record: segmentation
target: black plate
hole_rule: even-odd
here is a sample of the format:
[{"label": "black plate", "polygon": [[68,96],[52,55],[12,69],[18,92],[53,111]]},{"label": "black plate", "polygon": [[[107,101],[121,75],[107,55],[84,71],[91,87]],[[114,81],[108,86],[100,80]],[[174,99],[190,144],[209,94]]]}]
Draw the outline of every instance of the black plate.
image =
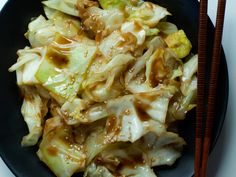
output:
[{"label": "black plate", "polygon": [[[16,176],[21,177],[48,177],[53,176],[46,166],[41,163],[35,153],[37,148],[21,148],[20,143],[22,138],[27,132],[27,128],[20,113],[21,101],[18,93],[16,84],[15,73],[10,73],[6,70],[17,60],[16,52],[18,49],[23,48],[28,44],[23,34],[27,31],[27,25],[30,21],[32,17],[36,17],[43,12],[42,5],[40,4],[40,0],[9,0],[0,15],[0,59],[1,57],[0,66],[0,102],[0,111],[0,153],[3,159]],[[173,15],[169,20],[175,23],[180,29],[184,29],[193,44],[193,52],[197,54],[197,39],[198,13],[199,5],[197,0],[159,0],[152,2],[157,2],[168,9]],[[194,111],[188,115],[186,120],[179,126],[183,127],[181,134],[184,137],[188,144],[184,151],[183,156],[173,167],[163,167],[158,169],[160,177],[191,177],[193,173],[194,153]],[[228,74],[226,61],[223,53],[220,67],[219,86],[217,92],[217,101],[216,122],[213,131],[213,144],[214,146],[222,127],[227,106],[228,94]],[[213,39],[213,26],[210,22],[208,27],[209,41],[208,47],[210,47]],[[208,58],[207,63],[209,67],[211,54],[208,49]],[[74,176],[80,176],[80,173]]]}]

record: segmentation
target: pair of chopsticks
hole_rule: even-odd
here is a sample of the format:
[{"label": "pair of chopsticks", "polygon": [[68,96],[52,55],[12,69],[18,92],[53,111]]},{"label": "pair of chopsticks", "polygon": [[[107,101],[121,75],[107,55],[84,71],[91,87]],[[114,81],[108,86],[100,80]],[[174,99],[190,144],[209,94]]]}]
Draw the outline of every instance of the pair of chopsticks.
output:
[{"label": "pair of chopsticks", "polygon": [[[218,5],[215,32],[213,48],[213,54],[212,58],[211,67],[210,83],[208,89],[205,84],[206,74],[205,69],[206,71],[206,52],[207,30],[207,24],[208,18],[207,14],[208,2],[207,0],[200,0],[199,25],[198,48],[199,61],[198,64],[198,85],[197,108],[196,128],[195,135],[195,163],[194,167],[195,177],[205,177],[206,175],[208,159],[209,151],[210,151],[212,131],[215,114],[215,109],[216,93],[217,83],[219,68],[221,52],[221,48],[222,36],[224,20],[226,0],[218,0]],[[206,112],[205,105],[205,100],[204,102],[206,96],[205,92],[206,88],[208,91],[208,107]],[[205,123],[202,122],[205,120]],[[206,119],[202,118],[206,117]]]}]

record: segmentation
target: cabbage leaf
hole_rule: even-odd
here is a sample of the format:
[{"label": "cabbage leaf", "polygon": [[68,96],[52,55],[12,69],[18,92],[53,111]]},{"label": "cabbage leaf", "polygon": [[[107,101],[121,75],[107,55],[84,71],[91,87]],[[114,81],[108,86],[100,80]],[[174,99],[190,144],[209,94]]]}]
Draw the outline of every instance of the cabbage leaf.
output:
[{"label": "cabbage leaf", "polygon": [[[55,99],[67,100],[73,100],[80,89],[81,84],[85,77],[88,68],[93,60],[97,50],[96,46],[92,46],[77,42],[69,40],[64,37],[59,36],[58,41],[56,41],[54,45],[48,47],[46,55],[43,60],[35,76],[40,83],[47,89],[52,92]],[[61,40],[64,43],[60,44]]]},{"label": "cabbage leaf", "polygon": [[191,43],[187,37],[184,31],[183,30],[179,30],[179,31],[169,34],[165,40],[166,44],[167,42],[168,47],[172,49],[177,55],[180,59],[181,59],[189,55],[190,51],[192,47]]},{"label": "cabbage leaf", "polygon": [[77,0],[49,0],[41,2],[46,6],[53,9],[60,11],[67,14],[75,16],[80,17],[81,14],[79,12],[77,6]]},{"label": "cabbage leaf", "polygon": [[133,7],[128,18],[129,21],[137,21],[144,25],[146,25],[151,28],[156,26],[159,22],[160,20],[164,18],[168,15],[171,15],[166,9],[153,3],[149,2],[145,2],[140,5],[141,6]]},{"label": "cabbage leaf", "polygon": [[167,112],[168,107],[170,98],[172,97],[176,90],[174,87],[169,87],[169,89],[165,89],[148,93],[143,93],[132,95],[123,96],[123,97],[108,101],[107,105],[107,109],[110,113],[110,117],[108,117],[106,128],[107,133],[108,137],[107,141],[112,142],[122,141],[123,142],[134,142],[140,138],[144,135],[149,132],[154,132],[158,134],[165,131],[165,119]]},{"label": "cabbage leaf", "polygon": [[18,58],[17,63],[16,63],[12,66],[9,69],[10,72],[16,71],[17,79],[17,83],[19,86],[26,85],[32,85],[39,84],[38,80],[35,78],[35,74],[37,71],[42,61],[42,57],[43,57],[45,52],[45,48],[37,48],[31,49],[28,47],[24,48],[26,49],[18,50],[17,55],[18,53]]},{"label": "cabbage leaf", "polygon": [[91,164],[90,164],[87,168],[85,172],[84,177],[115,177],[115,176],[111,174],[107,168],[103,166],[99,166],[93,163]]},{"label": "cabbage leaf", "polygon": [[29,134],[23,137],[21,144],[23,146],[31,146],[36,145],[38,141],[42,134],[44,119],[44,118],[48,111],[47,104],[47,100],[42,98],[38,95],[37,91],[34,87],[24,86],[22,89],[24,96],[24,100],[21,108],[21,112],[24,119],[27,125],[29,130]]},{"label": "cabbage leaf", "polygon": [[86,161],[86,156],[81,146],[77,144],[73,140],[73,134],[72,127],[67,125],[62,121],[60,117],[55,117],[47,120],[46,123],[44,132],[43,137],[38,150],[37,154],[42,161],[59,177],[70,177],[76,172],[84,170]]},{"label": "cabbage leaf", "polygon": [[115,9],[124,8],[128,6],[132,6],[131,7],[140,5],[141,3],[142,5],[142,0],[98,0],[103,9]]}]

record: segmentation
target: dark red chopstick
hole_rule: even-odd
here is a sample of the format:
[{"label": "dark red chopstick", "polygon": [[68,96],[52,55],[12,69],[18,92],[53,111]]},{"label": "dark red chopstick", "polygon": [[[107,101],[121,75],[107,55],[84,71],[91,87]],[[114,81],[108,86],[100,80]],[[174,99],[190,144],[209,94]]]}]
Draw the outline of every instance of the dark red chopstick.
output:
[{"label": "dark red chopstick", "polygon": [[199,19],[198,46],[198,85],[197,106],[197,115],[196,120],[195,141],[195,160],[194,167],[195,177],[200,177],[201,158],[202,152],[202,124],[203,118],[205,111],[204,101],[205,95],[205,72],[206,50],[207,30],[207,23],[208,19],[207,12],[208,1],[206,0],[201,0],[200,3]]},{"label": "dark red chopstick", "polygon": [[204,103],[205,91],[205,71],[206,51],[207,29],[207,4],[208,4],[207,0],[200,0],[199,25],[198,51],[199,56],[198,77],[198,90],[197,105],[198,103],[197,110],[196,126],[195,149],[195,163],[194,167],[195,177],[205,177],[207,168],[208,158],[210,148],[211,144],[212,130],[214,121],[215,113],[215,107],[216,95],[217,81],[219,69],[221,52],[221,47],[223,27],[224,21],[226,0],[218,0],[218,6],[216,24],[214,42],[213,49],[213,53],[211,67],[210,84],[208,90],[209,90],[208,95],[208,106],[205,124],[203,151],[202,150],[203,125],[203,121],[205,109]]},{"label": "dark red chopstick", "polygon": [[218,77],[220,61],[221,57],[221,49],[222,37],[224,21],[225,12],[226,0],[219,0],[218,2],[218,6],[216,24],[214,41],[213,50],[213,55],[211,65],[211,70],[210,81],[208,97],[208,107],[206,120],[205,131],[203,149],[202,162],[201,177],[205,177],[206,175],[207,165],[208,161],[208,157],[211,143],[212,131],[215,115],[215,111],[216,93]]}]

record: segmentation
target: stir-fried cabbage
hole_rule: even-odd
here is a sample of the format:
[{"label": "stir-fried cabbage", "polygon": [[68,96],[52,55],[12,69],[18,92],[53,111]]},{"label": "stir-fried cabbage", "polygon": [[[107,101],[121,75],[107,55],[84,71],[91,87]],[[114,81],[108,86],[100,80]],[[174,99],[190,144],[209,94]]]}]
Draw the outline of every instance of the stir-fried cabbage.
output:
[{"label": "stir-fried cabbage", "polygon": [[121,8],[125,8],[127,6],[131,6],[131,7],[139,5],[142,3],[142,0],[98,0],[100,4],[103,7],[101,8],[107,9],[112,8],[110,9]]},{"label": "stir-fried cabbage", "polygon": [[[153,111],[159,111],[158,108],[154,108],[148,103],[143,102],[136,97],[131,95],[113,100],[108,101],[108,112],[109,110],[111,115],[108,119],[106,129],[108,138],[107,142],[108,141],[114,142],[119,141],[127,142],[126,141],[134,142],[147,133],[147,132],[152,131],[156,132],[158,134],[161,132],[165,131],[165,125],[154,119],[147,113]],[[165,109],[161,112],[158,114],[165,114]],[[157,117],[161,119],[163,117]],[[167,105],[169,104],[164,104]]]},{"label": "stir-fried cabbage", "polygon": [[180,30],[167,36],[167,38],[165,40],[169,48],[170,48],[176,53],[179,58],[183,58],[189,55],[190,51],[192,47],[191,43],[187,37],[184,31],[182,30]]},{"label": "stir-fried cabbage", "polygon": [[[182,79],[181,88],[182,93],[186,96],[189,95],[189,92],[194,89],[193,87],[196,87],[197,83],[192,81],[195,80],[196,82],[196,78],[194,79],[195,75],[197,71],[198,61],[198,56],[196,55],[194,56],[187,61],[184,65],[183,70],[183,75],[181,79]],[[191,87],[193,88],[192,90]]]},{"label": "stir-fried cabbage", "polygon": [[138,166],[135,166],[135,168],[130,167],[132,168],[127,167],[121,170],[121,173],[126,176],[142,177],[156,177],[156,175],[152,169],[151,170],[150,166],[146,165],[136,165]]},{"label": "stir-fried cabbage", "polygon": [[38,91],[34,88],[29,86],[25,86],[21,88],[24,95],[24,100],[21,108],[21,112],[24,118],[24,120],[27,124],[29,130],[29,134],[23,137],[22,142],[21,141],[22,146],[31,146],[36,145],[38,141],[42,134],[44,119],[44,118],[48,111],[47,104],[47,99],[42,98],[37,92]]},{"label": "stir-fried cabbage", "polygon": [[35,76],[40,83],[46,88],[50,91],[54,93],[55,97],[59,97],[63,99],[68,99],[70,100],[74,98],[79,90],[84,79],[88,68],[91,64],[94,57],[96,53],[97,47],[75,42],[64,37],[59,36],[52,45],[47,46],[47,50],[46,55],[41,59],[43,60],[39,67],[39,68]]},{"label": "stir-fried cabbage", "polygon": [[122,33],[130,33],[136,37],[137,43],[138,45],[142,45],[143,44],[145,40],[146,32],[138,22],[127,22],[123,24],[121,28]]},{"label": "stir-fried cabbage", "polygon": [[109,115],[108,114],[105,104],[98,104],[87,108],[86,103],[82,100],[77,98],[70,102],[66,102],[61,108],[62,113],[65,115],[64,118],[67,124],[70,125],[74,125],[82,123],[89,123],[94,122],[101,119],[105,118]]},{"label": "stir-fried cabbage", "polygon": [[39,145],[38,156],[52,171],[57,177],[69,177],[78,172],[84,172],[84,177],[113,177],[117,176],[154,177],[158,174],[153,171],[152,167],[165,165],[170,166],[179,158],[186,143],[178,134],[171,132],[170,126],[178,120],[184,120],[188,111],[196,107],[197,85],[197,72],[198,56],[191,53],[191,43],[183,30],[179,30],[175,24],[167,21],[168,15],[172,15],[165,8],[147,1],[134,0],[48,0],[43,2],[46,17],[40,15],[29,23],[25,37],[29,40],[30,46],[18,51],[18,61],[8,70],[11,72],[16,71],[17,81],[23,96],[22,115],[28,127],[29,133],[23,137],[22,146],[30,146]]},{"label": "stir-fried cabbage", "polygon": [[164,133],[158,136],[156,134],[150,133],[146,135],[140,140],[136,143],[137,146],[141,148],[144,153],[146,154],[147,162],[151,167],[155,166],[164,165],[173,165],[177,158],[178,159],[181,155],[181,151],[183,147],[184,144],[185,146],[185,141],[180,137],[176,134],[171,132],[164,132]]},{"label": "stir-fried cabbage", "polygon": [[82,18],[84,26],[86,30],[91,32],[92,31],[96,37],[96,41],[99,42],[100,42],[101,38],[108,35],[114,31],[115,30],[119,29],[125,20],[125,13],[118,9],[109,9],[105,10],[98,8],[100,7],[93,7],[95,6],[88,8],[86,11],[86,13],[84,13]]},{"label": "stir-fried cabbage", "polygon": [[160,22],[157,24],[157,28],[163,33],[168,35],[178,31],[178,29],[176,25],[172,23],[168,22]]},{"label": "stir-fried cabbage", "polygon": [[17,83],[19,86],[24,85],[31,85],[38,84],[39,82],[35,77],[35,73],[36,73],[42,61],[41,59],[45,54],[45,48],[37,48],[31,49],[28,47],[27,47],[24,49],[17,51],[18,57],[17,63],[10,67],[9,70],[11,72],[16,71],[17,79]]},{"label": "stir-fried cabbage", "polygon": [[162,7],[157,5],[150,2],[145,2],[140,5],[141,6],[133,7],[132,12],[131,12],[129,17],[128,20],[133,21],[137,21],[141,23],[150,27],[155,27],[159,22],[162,19],[168,15],[171,15],[166,9]]},{"label": "stir-fried cabbage", "polygon": [[85,172],[84,177],[114,177],[114,174],[113,176],[106,167],[102,166],[97,166],[97,165],[93,163],[91,164],[87,167],[87,168]]},{"label": "stir-fried cabbage", "polygon": [[65,177],[72,176],[73,173],[83,170],[85,167],[85,162],[86,158],[85,154],[80,146],[73,141],[73,128],[67,125],[59,117],[55,117],[47,120],[45,126],[43,137],[41,142],[39,146],[39,150],[37,154],[42,161],[47,164],[50,169],[59,177]]},{"label": "stir-fried cabbage", "polygon": [[77,7],[77,0],[46,0],[48,1],[43,1],[43,4],[50,8],[61,11],[61,12],[71,15],[76,16],[80,16],[80,14]]},{"label": "stir-fried cabbage", "polygon": [[93,171],[96,171],[96,165],[103,166],[107,170],[109,170],[110,174],[118,174],[127,176],[132,175],[137,176],[155,176],[155,175],[150,167],[161,165],[172,165],[181,154],[180,152],[185,144],[185,141],[176,134],[171,132],[165,132],[157,136],[155,133],[149,133],[144,136],[139,140],[132,144],[116,144],[109,147],[99,154],[94,161],[95,164],[91,164],[90,168],[91,172],[93,166]]}]

